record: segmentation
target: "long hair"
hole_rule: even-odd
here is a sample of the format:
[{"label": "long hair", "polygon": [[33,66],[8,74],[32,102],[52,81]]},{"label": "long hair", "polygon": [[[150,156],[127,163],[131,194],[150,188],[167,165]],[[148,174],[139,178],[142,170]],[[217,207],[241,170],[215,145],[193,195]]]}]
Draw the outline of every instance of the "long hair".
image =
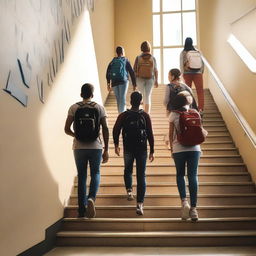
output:
[{"label": "long hair", "polygon": [[192,38],[188,37],[185,39],[184,50],[185,51],[196,50],[193,45],[193,41]]}]

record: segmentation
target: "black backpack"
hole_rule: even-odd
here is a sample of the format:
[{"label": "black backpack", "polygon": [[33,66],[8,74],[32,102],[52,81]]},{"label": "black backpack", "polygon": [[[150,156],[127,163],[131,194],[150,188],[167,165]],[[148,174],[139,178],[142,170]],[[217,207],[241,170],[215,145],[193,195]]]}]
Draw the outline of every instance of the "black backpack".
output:
[{"label": "black backpack", "polygon": [[90,142],[94,141],[98,138],[100,130],[100,125],[99,112],[97,108],[95,107],[96,103],[94,102],[87,103],[85,104],[81,102],[77,103],[79,106],[75,113],[74,118],[74,122],[73,126],[76,139],[83,142]]},{"label": "black backpack", "polygon": [[169,100],[167,106],[167,110],[171,111],[173,110],[177,110],[177,109],[174,103],[175,101],[176,96],[179,92],[184,91],[188,91],[191,95],[193,99],[193,101],[191,105],[191,108],[198,110],[197,104],[195,99],[193,95],[191,93],[186,87],[185,85],[181,83],[180,86],[176,86],[176,85],[171,83],[167,85],[171,88],[170,89]]},{"label": "black backpack", "polygon": [[143,115],[143,110],[141,110],[137,112],[129,110],[127,110],[127,116],[124,121],[122,132],[124,143],[127,146],[139,147],[147,144],[147,143],[146,121]]}]

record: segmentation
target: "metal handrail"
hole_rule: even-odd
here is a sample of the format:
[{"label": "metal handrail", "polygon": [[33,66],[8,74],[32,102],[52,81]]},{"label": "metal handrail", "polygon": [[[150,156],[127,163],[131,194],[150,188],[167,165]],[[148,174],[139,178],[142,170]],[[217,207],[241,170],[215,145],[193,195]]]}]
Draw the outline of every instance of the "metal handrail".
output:
[{"label": "metal handrail", "polygon": [[235,116],[242,127],[244,131],[250,140],[254,147],[256,147],[256,136],[254,132],[240,111],[231,97],[225,88],[223,84],[220,80],[216,73],[205,57],[202,57],[205,65],[209,71],[226,100],[232,111]]}]

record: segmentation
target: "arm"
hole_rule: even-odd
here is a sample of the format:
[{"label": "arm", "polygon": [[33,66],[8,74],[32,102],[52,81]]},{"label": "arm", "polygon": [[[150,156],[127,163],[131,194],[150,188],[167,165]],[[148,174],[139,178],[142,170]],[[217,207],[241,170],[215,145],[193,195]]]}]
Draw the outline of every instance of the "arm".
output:
[{"label": "arm", "polygon": [[107,86],[108,91],[112,90],[111,89],[111,86],[110,81],[111,81],[110,77],[111,63],[109,63],[106,74]]},{"label": "arm", "polygon": [[127,58],[126,67],[126,68],[130,75],[132,82],[133,86],[133,90],[135,90],[137,86],[136,83],[136,79],[134,71],[132,68],[130,63],[128,59]]},{"label": "arm", "polygon": [[173,140],[174,127],[174,123],[170,122],[169,125],[169,137],[170,149],[172,153],[173,151],[173,146],[172,148]]},{"label": "arm", "polygon": [[170,97],[170,86],[167,85],[165,90],[165,94],[163,104],[166,108],[167,107]]},{"label": "arm", "polygon": [[138,69],[137,71],[138,67],[138,56],[137,56],[134,63],[133,69],[135,73],[136,77],[137,75]]},{"label": "arm", "polygon": [[64,130],[66,134],[71,136],[74,137],[75,137],[75,135],[73,131],[71,130],[71,126],[74,120],[74,117],[69,115],[68,115],[65,123],[65,127]]},{"label": "arm", "polygon": [[154,159],[154,138],[153,134],[152,125],[150,117],[147,113],[143,113],[145,114],[144,116],[146,121],[146,125],[147,137],[150,147],[149,160],[152,162]]},{"label": "arm", "polygon": [[118,156],[120,155],[119,138],[122,127],[122,122],[124,114],[123,113],[119,115],[117,119],[113,128],[113,137],[115,148],[115,152]]},{"label": "arm", "polygon": [[156,89],[158,86],[158,73],[156,59],[154,58],[153,57],[154,61],[154,75],[155,79],[154,84]]},{"label": "arm", "polygon": [[103,159],[102,163],[106,163],[108,160],[109,156],[108,152],[109,140],[109,130],[108,128],[106,116],[105,116],[101,118],[100,123],[102,127],[103,138],[104,142],[104,147],[103,156],[102,154]]}]

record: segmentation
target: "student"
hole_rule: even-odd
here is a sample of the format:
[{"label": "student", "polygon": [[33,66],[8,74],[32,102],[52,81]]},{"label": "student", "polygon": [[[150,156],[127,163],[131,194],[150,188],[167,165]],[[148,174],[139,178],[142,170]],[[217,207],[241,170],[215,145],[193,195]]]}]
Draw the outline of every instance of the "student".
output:
[{"label": "student", "polygon": [[119,138],[120,133],[122,129],[124,157],[125,168],[124,171],[124,180],[127,192],[127,200],[133,200],[132,187],[132,181],[133,163],[136,159],[136,167],[137,189],[137,202],[136,213],[139,215],[143,215],[143,205],[146,188],[145,173],[146,169],[147,153],[147,140],[150,146],[149,160],[152,162],[154,159],[154,141],[152,128],[150,116],[145,112],[139,108],[142,100],[142,94],[138,91],[131,93],[131,99],[130,101],[132,108],[120,114],[117,119],[113,129],[113,135],[115,147],[115,152],[118,156],[120,155]]},{"label": "student", "polygon": [[144,109],[145,112],[150,113],[151,103],[151,95],[153,87],[154,84],[157,89],[158,85],[158,72],[157,68],[156,59],[152,56],[151,51],[151,46],[149,42],[148,41],[144,41],[141,45],[141,51],[142,51],[141,55],[137,56],[135,60],[134,66],[134,70],[136,75],[136,80],[138,88],[138,90],[142,93],[143,97],[143,101]]},{"label": "student", "polygon": [[128,59],[124,57],[125,53],[124,48],[120,46],[119,45],[116,49],[116,51],[117,57],[114,57],[112,61],[109,63],[106,74],[108,92],[112,88],[114,92],[117,101],[118,113],[123,113],[126,109],[126,96],[128,88],[128,75],[129,73],[132,80],[133,88],[134,91],[136,88],[136,81],[135,74]]},{"label": "student", "polygon": [[[65,133],[73,137],[74,137],[73,146],[74,156],[78,174],[78,217],[85,217],[92,218],[96,216],[96,212],[94,204],[100,181],[100,168],[101,162],[106,163],[109,157],[108,153],[109,133],[106,117],[105,108],[92,101],[94,88],[92,84],[86,83],[81,87],[81,96],[84,100],[72,105],[69,109],[65,125]],[[88,162],[90,166],[90,174],[91,178],[89,192],[88,196],[86,196],[86,185]],[[104,144],[104,152],[102,148],[102,143],[99,137],[100,125],[102,129]],[[85,115],[89,115],[88,119],[84,118]],[[71,130],[72,123],[74,129]]]},{"label": "student", "polygon": [[[167,110],[169,112],[176,109],[176,107],[174,104],[174,100],[177,94],[182,91],[188,91],[192,96],[192,91],[190,87],[189,87],[185,84],[181,82],[181,73],[179,69],[174,68],[169,71],[168,78],[170,83],[166,86],[164,101],[163,103]],[[191,106],[192,108],[197,109],[197,105],[195,100],[193,97],[193,102]]]},{"label": "student", "polygon": [[193,81],[197,92],[198,100],[198,108],[201,115],[202,116],[203,115],[204,105],[204,99],[203,80],[204,64],[202,60],[200,52],[196,49],[194,47],[192,38],[188,37],[187,37],[185,41],[184,48],[180,55],[180,68],[184,79],[186,84],[191,88],[192,87],[192,83]]},{"label": "student", "polygon": [[[198,165],[201,153],[201,149],[199,144],[191,146],[185,146],[180,143],[177,136],[180,132],[180,124],[179,119],[181,114],[172,110],[169,117],[169,139],[171,147],[172,156],[174,160],[176,168],[176,179],[179,193],[181,200],[182,211],[181,212],[181,218],[186,221],[189,217],[193,221],[198,221],[198,215],[196,207],[197,205],[198,180],[197,173]],[[189,110],[189,106],[192,102],[192,98],[189,92],[183,91],[176,96],[175,101],[177,108],[180,112]],[[191,208],[188,202],[186,194],[185,174],[186,170],[185,169],[187,165],[187,174],[189,183],[189,187]],[[198,117],[200,117],[199,113],[194,109],[193,111],[198,113]]]}]

